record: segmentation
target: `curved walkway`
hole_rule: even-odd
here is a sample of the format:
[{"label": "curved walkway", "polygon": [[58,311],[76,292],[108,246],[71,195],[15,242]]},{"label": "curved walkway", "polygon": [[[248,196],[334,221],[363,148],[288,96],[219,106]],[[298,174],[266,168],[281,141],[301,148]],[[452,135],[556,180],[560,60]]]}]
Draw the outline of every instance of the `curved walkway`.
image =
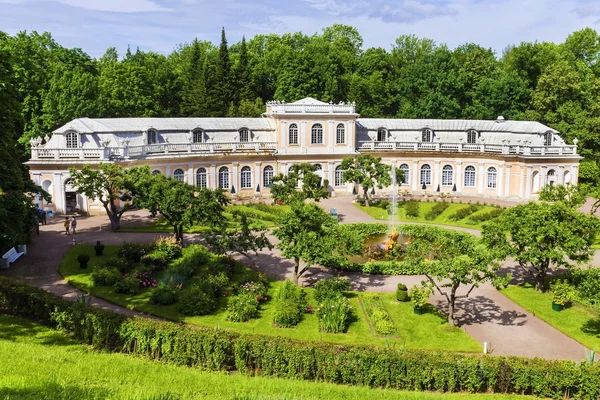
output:
[{"label": "curved walkway", "polygon": [[[490,342],[493,354],[579,360],[584,359],[584,347],[578,343],[522,309],[489,285],[483,285],[473,291],[470,297],[459,302],[458,309],[469,313],[458,312],[457,319],[462,329],[481,343]],[[121,244],[127,241],[150,242],[161,233],[151,233],[109,232],[107,217],[80,218],[76,235],[67,236],[62,233],[62,222],[58,219],[40,227],[40,236],[34,238],[28,249],[28,254],[22,257],[8,270],[2,270],[0,274],[12,277],[62,296],[72,298],[82,293],[69,285],[58,272],[58,266],[64,255],[73,244],[74,239],[76,244],[84,243],[93,244],[99,239],[105,244]],[[347,272],[340,274],[349,278],[355,290],[375,292],[394,292],[399,281],[409,286],[422,282],[422,276],[386,276]],[[293,266],[290,261],[282,258],[278,249],[260,252],[253,258],[261,270],[277,280],[291,276]],[[336,208],[342,222],[378,222],[352,205],[350,197],[328,199],[322,202],[324,208]],[[311,285],[318,280],[333,275],[331,271],[319,268],[311,268],[300,281],[302,285]],[[100,307],[126,313],[130,315],[143,315],[107,302],[101,299],[93,299],[92,303]],[[122,224],[134,224],[147,219],[147,213],[125,214]],[[199,242],[200,236],[187,234],[186,242]],[[441,307],[440,296],[435,294],[430,300]],[[506,271],[517,271],[515,266],[508,262],[505,266]]]}]

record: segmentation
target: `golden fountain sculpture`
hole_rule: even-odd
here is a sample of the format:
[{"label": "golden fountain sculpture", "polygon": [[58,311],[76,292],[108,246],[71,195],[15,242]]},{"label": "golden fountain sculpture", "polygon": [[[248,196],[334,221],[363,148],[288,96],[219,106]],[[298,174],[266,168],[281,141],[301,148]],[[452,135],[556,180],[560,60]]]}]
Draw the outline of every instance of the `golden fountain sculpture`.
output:
[{"label": "golden fountain sculpture", "polygon": [[395,226],[394,226],[392,231],[388,237],[389,238],[386,244],[386,252],[387,252],[391,251],[396,243],[399,236],[399,232],[397,230]]}]

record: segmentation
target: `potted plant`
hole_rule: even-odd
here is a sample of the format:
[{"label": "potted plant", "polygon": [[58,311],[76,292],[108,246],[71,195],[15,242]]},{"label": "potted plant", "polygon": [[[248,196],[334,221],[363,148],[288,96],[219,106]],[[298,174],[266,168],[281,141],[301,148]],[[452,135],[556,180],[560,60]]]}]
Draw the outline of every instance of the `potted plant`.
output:
[{"label": "potted plant", "polygon": [[413,303],[414,307],[414,313],[419,315],[424,313],[424,308],[427,303],[430,291],[427,287],[414,285],[410,291],[410,298]]},{"label": "potted plant", "polygon": [[552,309],[556,311],[561,311],[564,307],[570,303],[573,298],[573,290],[571,286],[564,280],[557,280],[552,286],[553,297],[552,302]]},{"label": "potted plant", "polygon": [[401,302],[405,302],[409,301],[408,290],[408,288],[402,283],[398,283],[397,287],[396,296],[397,301]]},{"label": "potted plant", "polygon": [[103,252],[105,246],[99,241],[97,241],[95,246],[94,247],[95,252],[96,256],[102,256]]},{"label": "potted plant", "polygon": [[90,256],[86,254],[81,254],[77,257],[77,261],[79,262],[81,270],[87,268],[87,264],[90,258]]}]

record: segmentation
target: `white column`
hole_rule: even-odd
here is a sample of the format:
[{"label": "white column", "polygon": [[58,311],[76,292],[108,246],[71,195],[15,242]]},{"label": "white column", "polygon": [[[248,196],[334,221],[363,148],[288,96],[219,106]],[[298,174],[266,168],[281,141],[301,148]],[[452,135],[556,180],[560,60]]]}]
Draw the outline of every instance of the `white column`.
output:
[{"label": "white column", "polygon": [[285,155],[288,145],[288,137],[287,122],[285,121],[280,121],[280,130],[281,128],[280,137],[280,142],[278,145],[278,149],[279,147],[281,153]]},{"label": "white column", "polygon": [[210,188],[214,190],[215,189],[218,187],[217,179],[216,164],[214,164],[214,163],[210,165]]},{"label": "white column", "polygon": [[496,190],[497,188],[497,195],[498,197],[502,196],[503,188],[503,182],[504,170],[505,166],[504,165],[500,165],[497,169],[498,171],[497,180],[496,184],[497,184]]},{"label": "white column", "polygon": [[283,162],[279,164],[279,170],[278,172],[282,174],[287,174],[287,163]]},{"label": "white column", "polygon": [[524,197],[524,189],[525,185],[524,178],[524,166],[522,165],[520,166],[519,181],[519,196],[522,200]]},{"label": "white column", "polygon": [[526,181],[526,186],[525,184],[526,189],[525,194],[525,199],[530,199],[531,197],[532,171],[532,166],[527,166]]},{"label": "white column", "polygon": [[234,187],[237,194],[238,192],[239,194],[240,188],[238,184],[238,171],[239,163],[235,162],[231,165],[233,165],[233,175],[231,180],[232,184],[232,187]]},{"label": "white column", "polygon": [[307,133],[307,124],[306,120],[301,122],[300,131],[300,148],[301,153],[306,153],[307,149],[306,147],[307,145],[307,137],[306,139]]},{"label": "white column", "polygon": [[456,178],[455,182],[456,186],[456,193],[460,193],[461,192],[462,178],[463,169],[462,168],[462,161],[457,161],[456,164]]},{"label": "white column", "polygon": [[[440,160],[434,160],[434,168],[433,173],[434,171],[433,180],[433,191],[437,191],[438,186],[440,186]],[[441,191],[441,186],[440,189]]]},{"label": "white column", "polygon": [[330,153],[333,153],[334,149],[335,139],[335,130],[334,121],[330,119],[328,126],[328,148]]},{"label": "white column", "polygon": [[557,184],[563,185],[564,183],[564,166],[560,166],[559,165],[558,170]]},{"label": "white column", "polygon": [[255,174],[254,185],[253,187],[256,192],[256,189],[257,185],[261,185],[260,188],[262,189],[261,174],[261,162],[255,162]]},{"label": "white column", "polygon": [[172,176],[171,175],[171,169],[170,165],[166,165],[165,168],[165,175],[168,177]]},{"label": "white column", "polygon": [[540,192],[547,183],[547,166],[541,166],[540,173],[540,179],[539,190]]},{"label": "white column", "polygon": [[64,202],[65,204],[65,197],[64,188],[62,184],[62,173],[54,173],[53,180],[54,192],[53,201],[55,205],[56,212],[64,213],[65,211]]},{"label": "white column", "polygon": [[485,171],[484,164],[483,162],[479,162],[479,172],[478,187],[478,191],[477,189],[478,194],[482,194],[485,182],[484,177],[485,179]]},{"label": "white column", "polygon": [[512,165],[508,164],[505,164],[505,181],[504,196],[510,196],[510,187],[511,175]]},{"label": "white column", "polygon": [[193,164],[188,164],[188,184],[192,185],[193,187],[194,183],[194,173]]},{"label": "white column", "polygon": [[418,184],[419,184],[418,173],[419,173],[418,168],[418,161],[413,161],[412,166],[412,172],[411,187],[412,191],[417,191],[419,187]]},{"label": "white column", "polygon": [[576,184],[578,183],[578,165],[574,165],[571,169],[572,173],[571,183],[575,185]]},{"label": "white column", "polygon": [[348,153],[352,153],[354,151],[356,139],[355,134],[355,121],[353,120],[349,120],[347,124],[347,132],[346,136],[347,146],[347,151]]}]

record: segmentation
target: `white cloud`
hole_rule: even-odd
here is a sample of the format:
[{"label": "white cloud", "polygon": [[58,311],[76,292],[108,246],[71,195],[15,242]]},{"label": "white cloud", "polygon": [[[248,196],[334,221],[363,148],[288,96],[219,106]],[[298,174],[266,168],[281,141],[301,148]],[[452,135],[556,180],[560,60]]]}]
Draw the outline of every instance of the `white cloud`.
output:
[{"label": "white cloud", "polygon": [[170,11],[170,9],[165,8],[158,4],[150,0],[55,0],[61,3],[74,7],[76,7],[98,11],[105,11],[123,13],[148,12],[153,12]]}]

